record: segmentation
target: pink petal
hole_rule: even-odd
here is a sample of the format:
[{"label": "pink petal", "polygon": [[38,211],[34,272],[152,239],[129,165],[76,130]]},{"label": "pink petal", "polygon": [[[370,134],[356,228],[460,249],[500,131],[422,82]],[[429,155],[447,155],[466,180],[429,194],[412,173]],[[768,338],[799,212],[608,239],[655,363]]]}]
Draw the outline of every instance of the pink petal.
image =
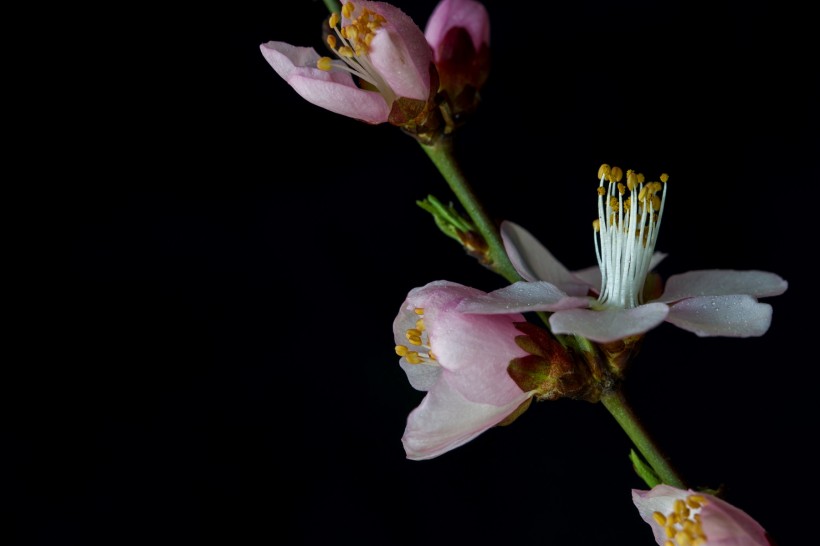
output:
[{"label": "pink petal", "polygon": [[438,380],[443,370],[441,366],[424,363],[414,364],[410,364],[405,358],[401,358],[399,363],[401,368],[405,371],[409,382],[414,389],[421,391],[429,391],[435,384]]},{"label": "pink petal", "polygon": [[555,312],[550,318],[550,325],[554,334],[576,334],[597,342],[605,343],[645,332],[660,324],[666,317],[669,310],[667,305],[660,303],[649,303],[630,309],[607,309],[603,310],[573,309]]},{"label": "pink petal", "polygon": [[425,36],[430,45],[436,50],[448,31],[455,27],[462,27],[467,31],[471,38],[475,50],[478,51],[483,44],[489,44],[490,36],[489,16],[486,9],[482,3],[471,0],[441,0],[435,8],[425,28]]},{"label": "pink petal", "polygon": [[[369,60],[397,96],[426,101],[429,97],[430,89],[430,66],[433,61],[433,52],[420,28],[399,8],[387,3],[356,0],[353,17],[358,16],[362,9],[368,9],[383,16],[387,23],[376,31],[370,46]],[[349,22],[343,18],[343,23]]]},{"label": "pink petal", "polygon": [[569,296],[552,284],[545,282],[524,282],[515,283],[511,285],[484,295],[466,298],[458,306],[456,310],[465,313],[475,313],[486,314],[541,311],[552,311],[589,306],[591,298],[585,297],[573,297]]},{"label": "pink petal", "polygon": [[426,321],[431,346],[451,385],[470,401],[498,405],[504,405],[520,396],[522,390],[509,376],[507,369],[512,359],[526,356],[526,352],[515,343],[515,337],[523,334],[514,327],[514,322],[525,322],[524,316],[517,314],[493,315],[477,315],[458,313],[453,309],[448,312],[440,312],[435,320]]},{"label": "pink petal", "polygon": [[357,87],[349,73],[339,70],[324,71],[316,68],[316,62],[320,57],[313,48],[298,47],[282,42],[271,41],[260,45],[261,52],[271,66],[298,94],[311,103],[336,113],[366,122],[376,124],[386,122],[391,108],[379,93],[364,90]]},{"label": "pink petal", "polygon": [[758,297],[775,296],[783,293],[787,289],[788,283],[778,275],[769,272],[752,270],[747,271],[727,270],[699,270],[671,276],[667,281],[664,292],[657,301],[670,302],[696,296],[748,295]]},{"label": "pink petal", "polygon": [[764,335],[771,323],[772,309],[771,305],[760,303],[752,296],[741,295],[737,296],[714,296],[690,298],[671,305],[667,321],[685,330],[690,331],[702,337],[709,336],[747,337]]},{"label": "pink petal", "polygon": [[527,281],[545,281],[555,285],[571,296],[585,296],[590,286],[567,269],[529,232],[513,222],[505,221],[501,224],[501,234],[505,248],[513,265],[518,273]]},{"label": "pink petal", "polygon": [[402,440],[408,459],[420,460],[433,458],[464,444],[500,422],[509,415],[531,395],[523,393],[501,406],[471,402],[460,395],[458,390],[445,381],[440,381],[425,397],[417,408],[410,413]]}]

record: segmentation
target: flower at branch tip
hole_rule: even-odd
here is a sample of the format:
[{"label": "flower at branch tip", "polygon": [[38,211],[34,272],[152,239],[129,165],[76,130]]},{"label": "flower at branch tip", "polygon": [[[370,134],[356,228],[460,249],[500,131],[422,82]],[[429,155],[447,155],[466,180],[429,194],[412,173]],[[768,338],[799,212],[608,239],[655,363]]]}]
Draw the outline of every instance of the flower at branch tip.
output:
[{"label": "flower at branch tip", "polygon": [[663,288],[648,296],[647,275],[666,255],[654,251],[661,222],[667,189],[667,175],[662,175],[659,182],[647,182],[641,174],[627,170],[626,184],[622,184],[623,174],[620,168],[603,165],[599,171],[598,218],[593,223],[598,266],[571,272],[526,230],[511,222],[502,223],[501,231],[505,247],[515,268],[524,280],[482,296],[464,299],[457,310],[468,313],[503,313],[537,311],[551,312],[549,323],[554,334],[575,334],[599,343],[607,343],[639,336],[665,321],[701,336],[751,337],[763,335],[770,327],[772,312],[771,305],[758,302],[758,298],[782,294],[787,289],[788,283],[776,274],[757,270],[699,270],[671,276]]},{"label": "flower at branch tip", "polygon": [[[329,19],[330,32],[326,43],[336,58],[321,56],[312,48],[294,46],[283,42],[271,41],[260,45],[261,52],[271,66],[297,93],[310,102],[331,111],[372,124],[377,124],[391,121],[391,114],[402,121],[406,120],[409,111],[416,114],[426,110],[431,94],[431,68],[434,75],[432,51],[421,30],[405,13],[391,4],[380,2],[343,0],[341,14],[333,13]],[[393,110],[397,104],[401,107],[399,113]]]},{"label": "flower at branch tip", "polygon": [[440,88],[445,98],[446,115],[447,121],[453,126],[462,124],[465,116],[475,110],[479,102],[479,91],[487,80],[490,67],[490,24],[488,12],[482,3],[472,0],[441,0],[434,10],[425,28],[425,35],[434,52],[434,60],[440,79]]},{"label": "flower at branch tip", "polygon": [[690,490],[684,490],[661,484],[656,486],[651,491],[632,490],[632,499],[639,512],[642,519],[650,525],[657,543],[662,546],[771,546],[764,528],[745,512],[712,495]]},{"label": "flower at branch tip", "polygon": [[419,406],[410,413],[402,440],[408,458],[418,460],[434,458],[467,442],[493,426],[510,422],[528,407],[534,392],[524,392],[510,377],[507,370],[510,361],[528,354],[516,344],[515,338],[522,334],[514,325],[525,321],[523,315],[516,313],[487,315],[458,313],[454,310],[462,299],[483,295],[483,291],[446,281],[436,281],[410,291],[393,324],[396,352],[400,357],[400,366],[405,372],[412,387],[427,393]]}]

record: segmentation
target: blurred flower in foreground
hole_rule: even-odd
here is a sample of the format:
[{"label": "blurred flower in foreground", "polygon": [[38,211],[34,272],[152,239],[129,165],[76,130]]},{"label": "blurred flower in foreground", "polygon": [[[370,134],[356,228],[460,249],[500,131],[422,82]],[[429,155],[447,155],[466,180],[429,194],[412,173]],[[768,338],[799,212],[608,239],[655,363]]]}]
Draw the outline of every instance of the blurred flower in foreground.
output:
[{"label": "blurred flower in foreground", "polygon": [[658,485],[650,491],[632,490],[632,498],[642,518],[651,526],[657,543],[662,546],[770,546],[765,530],[745,512],[718,498],[708,494],[675,488],[667,485]]},{"label": "blurred flower in foreground", "polygon": [[[643,176],[632,171],[627,172],[626,184],[621,183],[622,170],[604,164],[599,172],[598,207],[599,217],[594,223],[598,266],[571,273],[526,230],[510,222],[502,224],[502,235],[506,249],[515,268],[525,280],[482,296],[468,298],[462,301],[457,310],[466,313],[503,313],[537,311],[552,312],[548,322],[554,334],[576,334],[601,344],[641,335],[665,321],[701,336],[749,337],[763,335],[770,326],[772,311],[771,305],[758,302],[757,298],[782,294],[787,288],[787,282],[776,274],[762,271],[710,270],[693,271],[669,277],[661,294],[659,287],[647,282],[648,273],[665,255],[653,253],[662,216],[667,176],[662,174],[660,182],[645,182]],[[589,290],[598,297],[588,297]]]},{"label": "blurred flower in foreground", "polygon": [[482,3],[472,0],[441,0],[434,10],[425,28],[425,35],[434,52],[434,60],[440,79],[440,90],[444,99],[442,106],[445,119],[451,130],[465,121],[466,116],[473,112],[480,101],[479,92],[488,78],[490,66],[490,24],[488,12]]},{"label": "blurred flower in foreground", "polygon": [[510,422],[527,408],[534,392],[525,392],[509,377],[507,369],[511,360],[527,356],[526,352],[517,345],[515,338],[521,334],[514,324],[526,321],[522,315],[515,313],[488,315],[456,313],[455,308],[463,298],[483,295],[483,291],[446,281],[437,281],[410,291],[393,325],[397,354],[401,357],[400,364],[414,389],[428,391],[420,405],[410,413],[402,440],[408,458],[418,460],[436,457],[469,441],[493,426]]},{"label": "blurred flower in foreground", "polygon": [[[329,23],[331,32],[327,37],[327,44],[337,59],[321,56],[312,48],[295,46],[282,42],[271,41],[260,45],[262,54],[275,71],[304,98],[314,104],[340,114],[374,124],[389,122],[399,125],[416,122],[415,118],[426,113],[438,86],[437,82],[431,83],[431,74],[435,76],[432,51],[420,28],[403,12],[395,6],[381,2],[343,0],[341,14],[332,13]],[[358,78],[360,85],[355,84],[354,77]]]}]

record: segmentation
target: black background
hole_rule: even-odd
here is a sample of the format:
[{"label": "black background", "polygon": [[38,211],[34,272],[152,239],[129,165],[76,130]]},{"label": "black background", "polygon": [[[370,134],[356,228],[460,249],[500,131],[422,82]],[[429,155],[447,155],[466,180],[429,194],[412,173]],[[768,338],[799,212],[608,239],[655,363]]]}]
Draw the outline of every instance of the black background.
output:
[{"label": "black background", "polygon": [[[314,107],[297,96],[266,64],[257,45],[271,39],[320,48],[323,3],[301,2],[162,9],[141,4],[86,13],[63,7],[37,35],[45,51],[33,70],[48,81],[37,92],[45,115],[27,126],[40,139],[28,164],[35,216],[11,231],[26,254],[18,263],[28,280],[14,289],[27,302],[8,334],[25,349],[10,365],[5,453],[10,457],[6,482],[14,545],[128,544],[654,544],[631,502],[629,489],[642,486],[627,460],[630,443],[602,406],[568,401],[536,404],[516,422],[431,461],[406,461],[400,441],[406,417],[423,396],[409,386],[393,352],[391,323],[409,289],[442,278],[490,290],[503,284],[439,232],[415,202],[431,193],[448,202],[449,190],[417,144],[393,126],[368,126]],[[716,3],[706,9],[682,2],[587,2],[529,7],[489,0],[493,66],[479,114],[458,133],[457,148],[465,172],[493,218],[514,220],[531,230],[572,270],[595,262],[591,233],[597,167],[605,162],[656,176],[669,172],[670,188],[658,250],[670,253],[658,270],[664,276],[702,267],[776,271],[791,283],[787,294],[766,300],[775,307],[772,328],[755,339],[703,339],[665,324],[650,333],[629,374],[626,391],[648,428],[692,486],[726,487],[727,499],[753,515],[784,546],[810,536],[813,508],[798,499],[816,486],[813,414],[816,384],[814,273],[817,161],[815,70],[808,52],[807,15],[760,1]],[[435,1],[398,3],[423,28]]]}]

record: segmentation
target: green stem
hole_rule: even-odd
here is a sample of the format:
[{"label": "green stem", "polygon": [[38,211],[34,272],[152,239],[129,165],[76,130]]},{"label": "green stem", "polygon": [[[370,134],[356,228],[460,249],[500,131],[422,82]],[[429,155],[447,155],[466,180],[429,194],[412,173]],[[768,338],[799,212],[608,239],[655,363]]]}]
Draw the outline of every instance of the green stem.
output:
[{"label": "green stem", "polygon": [[493,270],[512,283],[522,279],[514,268],[508,257],[497,229],[483,208],[470,187],[463,173],[456,162],[453,152],[452,139],[443,137],[431,145],[421,144],[421,146],[438,169],[488,245],[490,263]]},{"label": "green stem", "polygon": [[332,13],[339,13],[341,10],[341,6],[339,2],[335,0],[324,0],[324,3],[329,11]]},{"label": "green stem", "polygon": [[686,487],[683,480],[652,440],[637,418],[620,390],[616,390],[603,396],[601,402],[621,426],[641,454],[649,464],[663,483],[679,488],[685,489]]}]

